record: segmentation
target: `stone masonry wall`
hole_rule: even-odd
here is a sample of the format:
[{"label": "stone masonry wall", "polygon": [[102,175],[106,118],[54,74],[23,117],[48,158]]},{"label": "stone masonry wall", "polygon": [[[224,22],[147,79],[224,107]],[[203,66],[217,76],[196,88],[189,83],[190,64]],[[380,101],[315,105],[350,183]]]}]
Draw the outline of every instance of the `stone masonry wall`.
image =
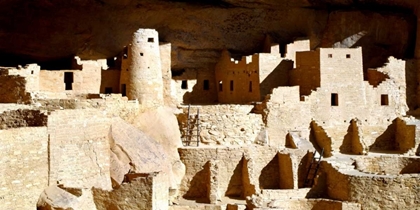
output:
[{"label": "stone masonry wall", "polygon": [[25,127],[23,128],[16,128],[5,130],[0,130],[0,150],[2,154],[0,158],[0,205],[2,209],[34,209],[36,205],[38,198],[41,193],[49,184],[48,174],[49,170],[48,165],[48,136],[46,127]]},{"label": "stone masonry wall", "polygon": [[110,168],[110,148],[108,135],[110,127],[110,119],[105,116],[102,112],[91,109],[83,110],[65,110],[55,111],[51,113],[48,119],[48,127],[50,158],[50,183],[57,183],[62,184],[67,187],[80,188],[89,188],[93,186],[97,188],[107,189],[111,189]]},{"label": "stone masonry wall", "polygon": [[330,163],[324,162],[321,165],[321,174],[324,170],[327,175],[326,187],[328,196],[332,199],[361,203],[362,209],[416,209],[420,207],[418,202],[420,189],[418,185],[420,178],[418,175],[409,174],[399,175],[379,175],[363,173],[356,170],[343,170],[334,168]]},{"label": "stone masonry wall", "polygon": [[[262,119],[262,115],[250,113],[253,107],[249,105],[212,105],[208,106],[191,107],[190,114],[196,114],[196,109],[200,108],[200,137],[202,143],[212,145],[240,145],[253,143],[264,126]],[[187,108],[183,107],[184,114],[179,114],[178,119],[180,125],[181,133],[185,132],[185,128],[187,119],[186,113]]]},{"label": "stone masonry wall", "polygon": [[[291,167],[288,172],[286,168],[280,170],[278,152],[275,148],[259,146],[252,146],[248,147],[186,147],[178,149],[182,161],[186,167],[186,173],[181,184],[180,191],[184,198],[205,202],[216,202],[224,197],[233,197],[242,199],[255,193],[262,189],[280,189],[280,180],[281,176],[287,177],[293,174]],[[293,180],[291,184],[293,187]]]},{"label": "stone masonry wall", "polygon": [[242,104],[260,100],[259,77],[259,58],[258,54],[247,56],[242,57],[242,59],[238,61],[232,59],[228,51],[223,51],[221,57],[220,61],[216,64],[215,71],[216,82],[218,94],[218,101],[221,103],[233,103]]}]

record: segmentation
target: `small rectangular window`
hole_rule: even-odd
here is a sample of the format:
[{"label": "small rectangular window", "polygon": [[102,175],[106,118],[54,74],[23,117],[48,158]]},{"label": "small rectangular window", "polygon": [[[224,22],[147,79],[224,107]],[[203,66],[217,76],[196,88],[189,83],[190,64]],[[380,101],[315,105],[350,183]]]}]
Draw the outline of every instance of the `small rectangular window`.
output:
[{"label": "small rectangular window", "polygon": [[181,87],[181,89],[188,89],[188,85],[187,80],[182,80]]},{"label": "small rectangular window", "polygon": [[154,38],[148,38],[148,42],[154,42]]},{"label": "small rectangular window", "polygon": [[209,90],[209,80],[204,80],[203,83],[203,90]]},{"label": "small rectangular window", "polygon": [[230,91],[233,91],[234,89],[234,82],[232,79],[230,82]]},{"label": "small rectangular window", "polygon": [[384,106],[388,106],[389,104],[389,99],[387,94],[382,94],[381,97],[381,105]]},{"label": "small rectangular window", "polygon": [[328,54],[328,58],[332,58],[333,57],[332,54]]},{"label": "small rectangular window", "polygon": [[338,94],[336,93],[332,93],[331,96],[331,106],[338,106],[339,105],[338,100]]},{"label": "small rectangular window", "polygon": [[221,93],[223,90],[223,85],[222,81],[219,81],[219,86],[218,84],[219,90]]},{"label": "small rectangular window", "polygon": [[350,54],[346,54],[346,58],[351,58],[351,55]]},{"label": "small rectangular window", "polygon": [[249,84],[249,92],[252,92],[252,81],[250,81]]}]

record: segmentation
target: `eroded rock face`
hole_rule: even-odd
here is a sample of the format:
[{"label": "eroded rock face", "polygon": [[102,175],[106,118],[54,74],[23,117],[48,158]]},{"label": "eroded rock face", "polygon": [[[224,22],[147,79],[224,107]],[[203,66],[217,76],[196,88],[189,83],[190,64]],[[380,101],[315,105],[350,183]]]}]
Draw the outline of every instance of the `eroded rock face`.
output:
[{"label": "eroded rock face", "polygon": [[146,134],[133,126],[118,118],[112,122],[110,134],[112,138],[111,147],[111,176],[114,186],[121,184],[124,178],[124,175],[130,173],[150,173],[163,171],[167,173],[170,169],[170,164],[166,154],[162,146]]},{"label": "eroded rock face", "polygon": [[185,165],[181,162],[177,148],[182,146],[180,139],[181,139],[181,136],[176,117],[171,109],[167,107],[159,107],[159,108],[146,111],[140,114],[133,120],[132,124],[136,127],[143,131],[161,145],[170,163],[171,170],[169,175],[170,181],[170,190],[174,193],[170,195],[173,197],[177,195],[176,189],[177,190],[185,173]]},{"label": "eroded rock face", "polygon": [[[419,2],[412,0],[387,1],[383,0],[369,1],[365,0],[353,1],[336,0],[322,1],[318,0],[274,1],[213,0],[203,1],[178,0],[166,1],[153,0],[143,1],[123,0],[73,1],[64,3],[56,1],[37,0],[33,1],[17,1],[7,0],[1,2],[0,13],[0,36],[0,52],[26,58],[31,61],[49,61],[77,55],[85,59],[109,58],[120,52],[124,46],[128,44],[132,33],[139,28],[155,28],[159,33],[161,42],[172,42],[172,68],[197,68],[216,63],[222,49],[228,49],[237,54],[245,55],[261,51],[265,34],[270,34],[276,42],[284,44],[289,43],[298,37],[311,37],[312,48],[321,45],[327,47],[334,43],[343,41],[344,36],[350,36],[362,29],[367,32],[365,36],[358,44],[364,47],[366,59],[376,55],[403,57],[410,51],[410,46],[414,46],[415,21],[414,11]],[[345,11],[345,10],[364,10],[360,12]],[[19,60],[11,64],[26,62]]]}]

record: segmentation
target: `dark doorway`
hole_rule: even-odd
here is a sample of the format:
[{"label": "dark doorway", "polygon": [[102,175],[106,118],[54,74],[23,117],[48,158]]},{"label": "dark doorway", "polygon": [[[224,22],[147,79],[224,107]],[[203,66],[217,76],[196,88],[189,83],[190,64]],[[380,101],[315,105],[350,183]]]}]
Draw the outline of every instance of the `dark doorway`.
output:
[{"label": "dark doorway", "polygon": [[126,84],[122,84],[121,86],[121,90],[122,96],[126,96]]},{"label": "dark doorway", "polygon": [[203,90],[209,90],[209,80],[204,80],[203,86]]},{"label": "dark doorway", "polygon": [[113,93],[112,88],[113,87],[105,87],[105,94],[109,94]]},{"label": "dark doorway", "polygon": [[74,80],[73,73],[74,72],[64,72],[64,76],[65,90],[72,90],[72,84]]},{"label": "dark doorway", "polygon": [[338,98],[338,94],[336,93],[332,93],[331,96],[331,106],[338,106],[339,105]]}]

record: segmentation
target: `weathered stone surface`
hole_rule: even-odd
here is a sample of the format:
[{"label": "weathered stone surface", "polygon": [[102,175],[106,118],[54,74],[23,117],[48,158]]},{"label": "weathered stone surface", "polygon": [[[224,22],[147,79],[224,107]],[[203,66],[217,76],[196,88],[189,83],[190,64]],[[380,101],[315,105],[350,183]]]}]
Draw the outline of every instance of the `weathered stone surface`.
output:
[{"label": "weathered stone surface", "polygon": [[170,185],[171,189],[179,189],[180,182],[185,173],[185,168],[184,164],[180,161],[179,154],[176,148],[180,147],[182,145],[180,131],[178,125],[177,120],[172,109],[167,107],[159,107],[159,108],[151,110],[146,111],[139,114],[133,121],[133,125],[143,131],[144,133],[152,138],[161,145],[164,151],[171,166],[171,169],[169,177],[170,179]]},{"label": "weathered stone surface", "polygon": [[87,210],[96,209],[95,205],[93,201],[92,193],[90,189],[67,189],[63,187],[52,185],[45,189],[40,196],[37,205],[37,209],[42,210],[74,210],[78,209],[83,210]]},{"label": "weathered stone surface", "polygon": [[121,173],[127,173],[127,169],[129,164],[129,173],[139,173],[168,172],[170,169],[170,164],[167,155],[162,146],[146,134],[132,125],[120,119],[116,118],[112,123],[111,127],[110,136],[112,137],[111,148],[112,153],[114,153],[116,159],[113,163],[114,165],[110,168],[114,171],[111,173],[116,175],[114,180],[121,180]]}]

